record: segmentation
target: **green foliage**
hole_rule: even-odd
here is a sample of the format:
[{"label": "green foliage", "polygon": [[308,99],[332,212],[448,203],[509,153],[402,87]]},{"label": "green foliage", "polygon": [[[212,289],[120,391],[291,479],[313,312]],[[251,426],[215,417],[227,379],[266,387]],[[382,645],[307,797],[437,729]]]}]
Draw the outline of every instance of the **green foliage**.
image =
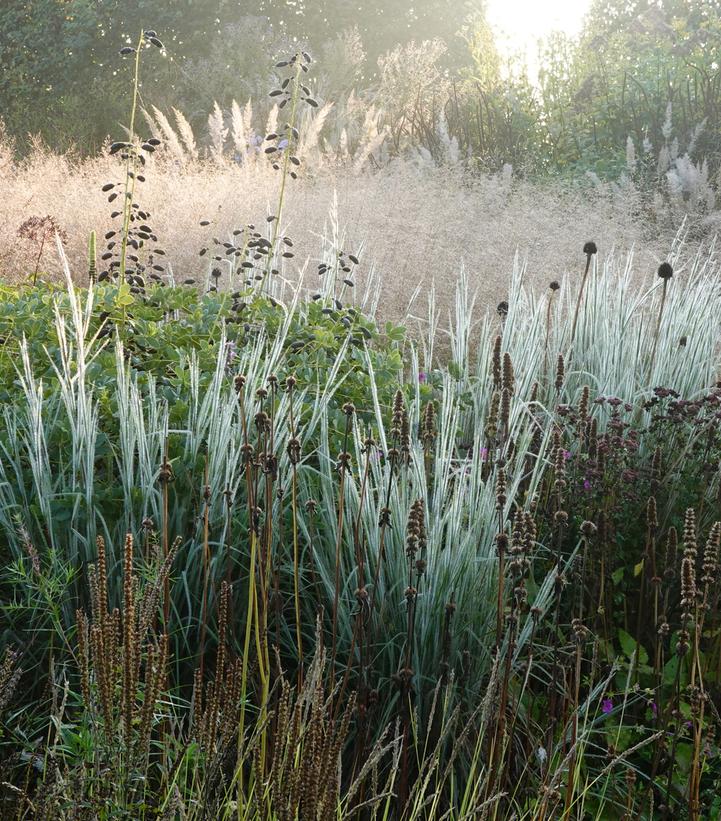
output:
[{"label": "green foliage", "polygon": [[[284,338],[277,377],[294,373],[302,390],[316,390],[325,372],[336,359],[339,349],[347,344],[347,354],[343,360],[342,383],[331,405],[339,409],[345,402],[354,402],[363,414],[373,413],[368,404],[370,377],[367,368],[367,355],[371,360],[380,407],[388,409],[401,372],[405,329],[388,322],[382,336],[373,321],[354,309],[329,308],[323,301],[308,301],[292,312],[274,301],[249,292],[212,292],[199,296],[194,286],[152,287],[141,297],[124,284],[97,284],[94,289],[87,333],[88,340],[98,336],[101,341],[85,375],[86,383],[100,398],[106,396],[117,378],[115,340],[122,343],[125,359],[142,386],[151,378],[158,385],[159,396],[167,402],[173,417],[178,418],[186,397],[191,359],[198,364],[201,390],[211,381],[221,352],[220,345],[225,343],[229,374],[234,373],[233,362],[240,354],[260,344],[272,345],[277,336]],[[35,378],[42,379],[49,391],[54,391],[61,358],[55,319],[73,322],[67,289],[50,285],[39,288],[0,287],[0,401],[11,401],[20,384],[21,346],[25,342],[28,361]],[[102,422],[109,422],[118,410],[112,405],[100,405],[110,416]]]}]

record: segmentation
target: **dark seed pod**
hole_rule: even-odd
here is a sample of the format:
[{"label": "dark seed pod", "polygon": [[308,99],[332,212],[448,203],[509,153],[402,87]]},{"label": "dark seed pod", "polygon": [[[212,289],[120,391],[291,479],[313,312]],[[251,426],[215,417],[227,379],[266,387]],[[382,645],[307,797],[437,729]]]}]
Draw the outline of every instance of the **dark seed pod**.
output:
[{"label": "dark seed pod", "polygon": [[269,94],[270,97],[274,97],[278,96],[282,94],[282,90],[280,89],[276,89],[272,91]]},{"label": "dark seed pod", "polygon": [[348,279],[344,279],[343,281],[346,286],[353,288],[354,286],[354,284],[352,280]]},{"label": "dark seed pod", "polygon": [[109,154],[114,155],[120,150],[129,146],[128,142],[113,142],[109,149]]},{"label": "dark seed pod", "polygon": [[155,151],[155,147],[149,143],[147,142],[141,145],[142,149],[149,153],[153,153]]},{"label": "dark seed pod", "polygon": [[136,48],[129,46],[127,46],[120,49],[119,53],[124,56],[126,55],[133,54],[136,52]]},{"label": "dark seed pod", "polygon": [[116,233],[116,231],[112,230],[105,233],[104,237],[107,241],[108,240],[112,238]]},{"label": "dark seed pod", "polygon": [[104,185],[103,185],[101,190],[104,192],[110,191],[111,189],[115,187],[116,183],[108,183]]},{"label": "dark seed pod", "polygon": [[594,241],[589,241],[584,244],[583,249],[583,253],[587,255],[593,255],[597,253],[597,247]]},{"label": "dark seed pod", "polygon": [[149,42],[153,45],[161,49],[165,48],[163,44],[157,37],[153,36],[152,37],[148,37]]},{"label": "dark seed pod", "polygon": [[184,286],[185,285],[191,285],[195,284],[195,280],[192,278],[188,278],[183,281]]},{"label": "dark seed pod", "polygon": [[154,30],[145,30],[144,32],[144,36],[149,38],[152,37],[157,37],[157,32]]},{"label": "dark seed pod", "polygon": [[115,218],[121,215],[123,213],[118,211],[113,211],[110,216],[112,217],[110,218]]},{"label": "dark seed pod", "polygon": [[360,264],[358,258],[354,255],[349,253],[348,257],[351,262],[355,265],[356,265]]},{"label": "dark seed pod", "polygon": [[305,100],[306,103],[313,107],[318,107],[318,102],[313,99],[309,97],[308,96]]},{"label": "dark seed pod", "polygon": [[553,280],[549,285],[550,290],[554,292],[559,290],[560,289],[560,285],[557,281]]},{"label": "dark seed pod", "polygon": [[671,265],[667,262],[663,262],[659,267],[657,273],[658,277],[664,280],[670,279],[673,275],[673,269]]},{"label": "dark seed pod", "polygon": [[115,192],[108,197],[108,201],[109,203],[114,201],[117,198],[118,194],[119,193]]}]

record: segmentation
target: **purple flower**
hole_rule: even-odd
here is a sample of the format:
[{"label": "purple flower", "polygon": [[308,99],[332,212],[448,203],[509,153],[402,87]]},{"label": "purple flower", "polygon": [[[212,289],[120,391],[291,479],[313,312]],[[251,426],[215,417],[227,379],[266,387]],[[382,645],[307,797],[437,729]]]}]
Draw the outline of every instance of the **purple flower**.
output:
[{"label": "purple flower", "polygon": [[602,702],[602,712],[607,715],[611,713],[613,709],[613,703],[611,698],[607,696]]},{"label": "purple flower", "polygon": [[277,149],[282,150],[288,147],[289,143],[287,139],[281,139],[277,145]]},{"label": "purple flower", "polygon": [[481,447],[480,452],[481,459],[484,460],[487,458],[488,454],[488,448],[486,447]]},{"label": "purple flower", "polygon": [[584,479],[583,484],[583,489],[587,491],[591,489],[591,484],[589,480],[588,479]]},{"label": "purple flower", "polygon": [[655,718],[658,714],[658,707],[656,703],[657,702],[651,702],[650,706],[653,714]]},{"label": "purple flower", "polygon": [[418,375],[418,379],[419,383],[423,384],[427,382],[427,373],[422,371],[419,371]]},{"label": "purple flower", "polygon": [[564,460],[567,461],[570,459],[571,459],[571,452],[567,450],[564,450],[563,453]]}]

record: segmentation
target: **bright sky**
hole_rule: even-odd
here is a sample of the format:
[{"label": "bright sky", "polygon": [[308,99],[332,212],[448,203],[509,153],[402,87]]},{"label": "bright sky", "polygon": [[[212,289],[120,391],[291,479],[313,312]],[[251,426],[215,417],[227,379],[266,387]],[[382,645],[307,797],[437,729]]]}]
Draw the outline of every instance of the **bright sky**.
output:
[{"label": "bright sky", "polygon": [[525,53],[531,70],[534,66],[537,40],[559,29],[572,36],[580,31],[583,16],[590,4],[590,0],[520,0],[488,0],[487,17],[497,34],[499,50],[504,53],[521,51]]}]

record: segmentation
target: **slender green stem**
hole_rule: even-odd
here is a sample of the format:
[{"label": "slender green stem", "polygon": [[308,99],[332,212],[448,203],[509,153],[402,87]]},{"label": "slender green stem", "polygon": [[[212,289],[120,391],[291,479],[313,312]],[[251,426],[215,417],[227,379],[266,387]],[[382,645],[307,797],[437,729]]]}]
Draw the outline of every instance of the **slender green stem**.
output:
[{"label": "slender green stem", "polygon": [[135,137],[135,122],[139,90],[140,53],[144,42],[144,35],[142,30],[135,50],[133,92],[128,140],[130,146],[127,152],[123,212],[123,224],[121,242],[119,275],[121,282],[125,282],[128,239],[135,186],[135,174],[137,159],[134,143]]}]

